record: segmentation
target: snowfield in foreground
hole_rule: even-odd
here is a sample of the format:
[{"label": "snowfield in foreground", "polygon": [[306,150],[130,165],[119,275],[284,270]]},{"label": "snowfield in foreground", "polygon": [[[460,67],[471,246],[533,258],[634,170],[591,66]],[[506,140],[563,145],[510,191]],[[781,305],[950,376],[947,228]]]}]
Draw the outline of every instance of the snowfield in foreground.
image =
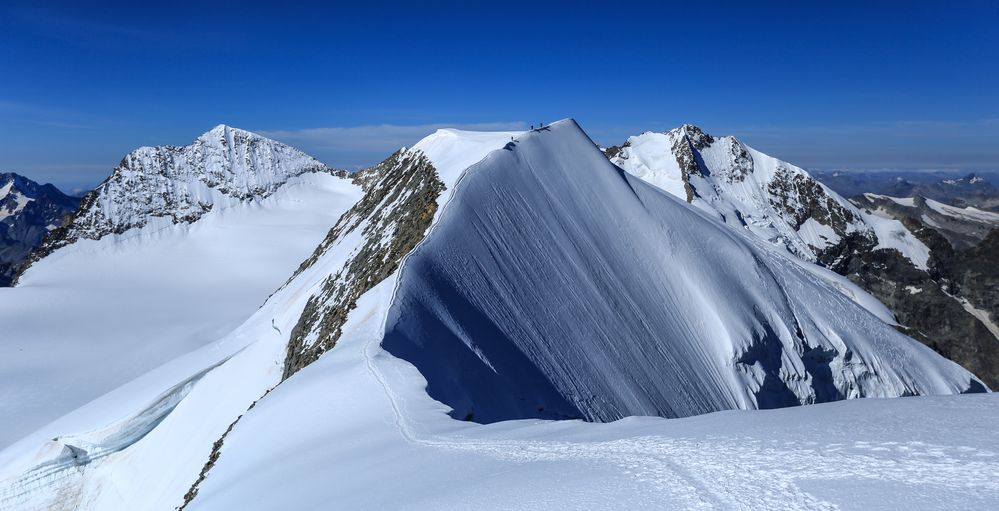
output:
[{"label": "snowfield in foreground", "polygon": [[[189,509],[320,509],[332,502],[345,509],[580,509],[984,509],[999,506],[999,435],[993,425],[999,420],[999,396],[985,395],[858,400],[777,410],[722,412],[682,419],[634,417],[606,424],[565,421],[520,420],[481,425],[447,419],[447,408],[429,399],[422,388],[423,378],[412,366],[384,354],[373,337],[365,341],[363,323],[328,356],[302,371],[259,402],[227,437],[225,451]],[[367,306],[355,314],[368,316]]]},{"label": "snowfield in foreground", "polygon": [[[335,350],[277,387],[248,411],[238,410],[279,379],[280,369],[267,359],[281,356],[279,337],[263,338],[206,375],[155,430],[127,449],[55,478],[51,472],[19,494],[6,487],[0,494],[0,509],[170,509],[180,505],[185,491],[211,450],[210,440],[224,432],[235,414],[245,413],[226,438],[221,455],[187,509],[322,509],[334,501],[342,509],[447,509],[466,506],[481,509],[596,508],[611,509],[989,509],[999,504],[999,436],[993,426],[999,418],[999,397],[992,394],[856,400],[767,411],[727,411],[680,419],[633,417],[606,424],[571,421],[520,420],[481,425],[449,419],[446,408],[425,394],[425,380],[412,365],[386,354],[378,345],[385,304],[393,290],[387,281],[362,298]],[[231,340],[221,347],[235,349]]]},{"label": "snowfield in foreground", "polygon": [[[608,423],[505,418],[546,414],[536,408],[536,398],[560,413],[602,420],[653,413],[669,416],[857,397],[955,393],[981,387],[971,374],[902,335],[782,252],[724,226],[612,166],[572,120],[529,133],[477,134],[442,129],[387,165],[387,171],[335,226],[304,265],[243,323],[225,336],[143,375],[0,452],[0,509],[300,509],[607,508],[756,509],[985,508],[999,506],[999,401],[992,395],[863,399],[769,411],[725,411],[679,419],[634,416]],[[324,325],[340,319],[334,342],[311,363],[287,372],[290,339],[300,336],[310,350],[328,337]],[[397,228],[416,217],[431,227],[398,266],[384,265],[388,250],[423,234]],[[360,291],[355,302],[326,301],[331,290]],[[489,316],[490,337],[469,329],[474,318]],[[467,413],[499,421],[486,425],[457,420]],[[430,206],[424,200],[435,180],[444,187]],[[545,387],[524,386],[520,374],[549,382]],[[406,180],[406,168],[427,178],[416,184]],[[451,376],[464,387],[441,393]],[[378,283],[366,276],[391,269]]]}]

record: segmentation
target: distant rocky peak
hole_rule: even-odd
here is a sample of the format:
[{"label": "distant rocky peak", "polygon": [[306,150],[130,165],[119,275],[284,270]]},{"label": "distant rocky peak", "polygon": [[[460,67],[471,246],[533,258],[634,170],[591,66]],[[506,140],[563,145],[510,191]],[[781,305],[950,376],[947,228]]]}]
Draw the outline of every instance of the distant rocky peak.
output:
[{"label": "distant rocky peak", "polygon": [[0,173],[0,199],[13,194],[18,194],[32,199],[36,197],[45,186],[41,185],[23,176],[9,172],[7,173]]},{"label": "distant rocky peak", "polygon": [[32,252],[41,242],[47,233],[63,224],[65,217],[76,208],[79,200],[64,194],[51,184],[41,185],[26,177],[11,173],[2,173],[0,177],[0,286],[5,286],[9,284]]}]

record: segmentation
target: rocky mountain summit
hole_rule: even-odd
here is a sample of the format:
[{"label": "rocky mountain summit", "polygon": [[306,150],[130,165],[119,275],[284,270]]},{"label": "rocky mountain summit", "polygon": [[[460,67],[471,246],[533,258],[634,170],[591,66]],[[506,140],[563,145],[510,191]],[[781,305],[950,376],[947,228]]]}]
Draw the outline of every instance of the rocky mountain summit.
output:
[{"label": "rocky mountain summit", "polygon": [[12,173],[0,173],[0,286],[7,286],[23,263],[49,232],[61,226],[67,216],[76,209],[79,199],[66,195],[51,184],[42,185],[22,176]]}]

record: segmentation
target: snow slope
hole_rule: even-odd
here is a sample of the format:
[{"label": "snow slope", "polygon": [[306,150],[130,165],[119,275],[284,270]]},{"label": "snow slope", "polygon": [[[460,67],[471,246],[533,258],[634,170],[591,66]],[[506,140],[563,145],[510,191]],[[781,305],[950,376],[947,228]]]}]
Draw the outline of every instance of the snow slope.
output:
[{"label": "snow slope", "polygon": [[916,268],[927,271],[930,254],[930,249],[907,229],[900,221],[879,210],[875,210],[870,213],[862,212],[861,214],[866,224],[872,228],[875,233],[877,241],[876,249],[888,248],[896,250],[909,259]]},{"label": "snow slope", "polygon": [[244,321],[312,250],[339,215],[357,199],[361,191],[347,180],[324,173],[310,173],[294,178],[267,199],[214,210],[193,224],[143,227],[99,240],[82,240],[60,249],[36,263],[23,275],[17,288],[0,288],[0,307],[4,333],[0,340],[4,361],[0,374],[0,445],[6,445],[40,426],[176,357],[218,339]]},{"label": "snow slope", "polygon": [[[431,399],[439,373],[426,357],[412,357],[416,366],[381,349],[415,322],[465,324],[477,305],[490,298],[488,288],[465,280],[466,307],[449,295],[419,295],[428,278],[442,278],[438,290],[447,291],[445,264],[466,253],[476,256],[468,277],[518,284],[522,303],[499,304],[524,316],[496,319],[495,325],[537,327],[543,319],[567,332],[580,331],[565,319],[591,326],[590,311],[612,326],[622,325],[603,301],[614,302],[636,326],[614,333],[620,354],[610,353],[606,326],[571,340],[564,332],[532,339],[555,359],[524,349],[520,358],[494,356],[527,346],[518,337],[465,337],[474,344],[455,346],[455,339],[407,338],[440,359],[475,385],[485,358],[502,370],[546,373],[562,400],[598,419],[635,411],[668,389],[667,403],[684,412],[759,405],[758,397],[783,387],[806,396],[826,383],[801,356],[809,346],[822,346],[811,362],[830,363],[831,381],[851,384],[843,397],[956,392],[968,386],[971,375],[892,330],[781,253],[724,228],[659,191],[617,172],[571,120],[525,134],[468,135],[452,131],[438,132],[408,152],[411,161],[427,157],[444,186],[428,234],[396,270],[361,294],[350,308],[334,345],[320,358],[284,379],[288,342],[317,296],[362,254],[357,248],[375,239],[374,253],[400,236],[377,214],[352,207],[346,229],[333,229],[290,280],[232,333],[154,370],[35,433],[0,453],[0,509],[164,509],[189,504],[185,509],[323,508],[335,503],[344,508],[537,507],[739,507],[829,508],[846,493],[818,494],[842,479],[844,461],[866,483],[868,497],[890,489],[917,502],[928,484],[968,505],[996,502],[993,419],[998,413],[992,396],[920,401],[919,414],[900,400],[876,408],[898,412],[903,427],[890,427],[889,415],[875,415],[866,426],[845,408],[812,407],[753,415],[733,413],[673,421],[636,417],[611,424],[531,420],[482,425],[450,419],[448,405]],[[738,355],[762,336],[777,357],[756,362]],[[949,439],[918,431],[928,421],[965,427]],[[691,366],[651,373],[638,354]],[[503,245],[486,254],[475,248],[491,236],[525,252],[513,259]],[[448,306],[408,315],[398,309],[444,297]],[[608,355],[604,366],[571,345],[570,340]],[[559,387],[563,376],[578,379],[582,393],[572,394]],[[836,444],[864,438],[869,431],[878,444],[852,444],[844,454]],[[387,193],[383,204],[394,212],[405,195]],[[490,398],[507,403],[510,387],[498,387]],[[582,406],[575,397],[589,391],[604,393]],[[621,372],[610,371],[623,357],[638,364]],[[679,387],[663,387],[678,375],[693,377]],[[545,310],[528,310],[540,294],[546,294]],[[503,412],[475,400],[475,413]],[[579,362],[577,375],[563,371],[569,361]],[[889,441],[902,445],[896,452],[882,453]],[[711,483],[722,469],[725,484]],[[607,235],[606,248],[591,242]],[[809,464],[818,476],[805,478]],[[594,303],[594,291],[608,291]],[[540,228],[553,238],[536,237]]]},{"label": "snow slope", "polygon": [[866,193],[850,200],[864,211],[886,218],[893,218],[899,220],[906,218],[929,227],[941,234],[956,250],[964,250],[976,246],[984,240],[992,230],[999,226],[999,214],[989,212],[971,207],[960,208],[920,196],[902,199],[895,197]]}]

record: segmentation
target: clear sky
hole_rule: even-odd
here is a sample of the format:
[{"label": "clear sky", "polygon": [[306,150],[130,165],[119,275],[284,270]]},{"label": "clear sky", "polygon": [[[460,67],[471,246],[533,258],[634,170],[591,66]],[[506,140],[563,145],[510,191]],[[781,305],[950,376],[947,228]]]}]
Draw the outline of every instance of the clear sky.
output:
[{"label": "clear sky", "polygon": [[333,165],[349,168],[375,163],[397,147],[413,143],[439,125],[506,128],[574,116],[599,144],[611,145],[644,130],[663,130],[688,121],[716,135],[733,134],[758,149],[809,168],[936,168],[995,169],[999,163],[999,1],[765,2],[638,2],[550,3],[534,1],[452,2],[271,2],[64,2],[5,0],[0,6],[0,168],[72,189],[101,181],[126,152],[140,145],[185,144],[220,122],[264,133],[296,146]]}]

